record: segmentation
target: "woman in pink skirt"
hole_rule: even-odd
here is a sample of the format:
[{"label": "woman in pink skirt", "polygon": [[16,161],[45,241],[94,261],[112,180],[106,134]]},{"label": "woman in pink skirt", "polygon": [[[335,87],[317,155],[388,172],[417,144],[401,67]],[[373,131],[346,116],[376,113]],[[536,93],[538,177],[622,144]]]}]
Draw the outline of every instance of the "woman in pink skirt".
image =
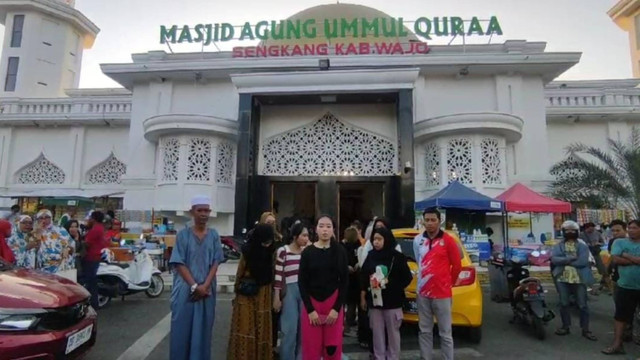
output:
[{"label": "woman in pink skirt", "polygon": [[323,215],[318,218],[316,225],[316,242],[312,245],[306,247],[301,256],[298,284],[305,309],[301,317],[302,343],[302,360],[339,360],[342,356],[343,319],[344,315],[343,307],[348,289],[348,268],[347,255],[343,248],[335,239],[335,229],[333,220],[328,215]]}]

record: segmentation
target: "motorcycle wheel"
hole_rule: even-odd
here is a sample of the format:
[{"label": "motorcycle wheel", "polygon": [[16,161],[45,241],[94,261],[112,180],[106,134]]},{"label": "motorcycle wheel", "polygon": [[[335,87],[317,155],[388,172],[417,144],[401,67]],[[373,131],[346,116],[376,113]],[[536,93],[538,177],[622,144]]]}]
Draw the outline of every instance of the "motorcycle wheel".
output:
[{"label": "motorcycle wheel", "polygon": [[543,320],[537,317],[533,317],[533,321],[532,323],[534,331],[535,336],[540,340],[544,340],[546,336],[546,334]]},{"label": "motorcycle wheel", "polygon": [[155,298],[161,295],[164,290],[164,282],[160,274],[153,274],[151,279],[151,283],[149,288],[145,291],[145,294],[150,298]]}]

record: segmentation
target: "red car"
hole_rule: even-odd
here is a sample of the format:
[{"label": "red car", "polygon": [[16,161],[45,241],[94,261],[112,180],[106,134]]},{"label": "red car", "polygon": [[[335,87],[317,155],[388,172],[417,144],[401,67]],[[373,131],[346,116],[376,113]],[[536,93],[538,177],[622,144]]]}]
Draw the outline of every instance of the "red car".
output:
[{"label": "red car", "polygon": [[81,286],[67,279],[31,270],[14,267],[0,259],[0,360],[32,360],[77,359],[83,356],[95,343],[97,328],[96,313],[89,304],[89,293]]}]

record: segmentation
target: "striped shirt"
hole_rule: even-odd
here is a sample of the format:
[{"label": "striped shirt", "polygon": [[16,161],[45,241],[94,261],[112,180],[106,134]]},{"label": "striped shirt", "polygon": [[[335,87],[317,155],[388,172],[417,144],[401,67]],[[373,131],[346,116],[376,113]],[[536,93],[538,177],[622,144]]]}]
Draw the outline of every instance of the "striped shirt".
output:
[{"label": "striped shirt", "polygon": [[298,281],[298,276],[301,254],[297,254],[293,253],[288,245],[285,245],[277,250],[275,266],[275,276],[274,289],[282,289],[282,278],[284,277],[286,284],[297,283]]}]

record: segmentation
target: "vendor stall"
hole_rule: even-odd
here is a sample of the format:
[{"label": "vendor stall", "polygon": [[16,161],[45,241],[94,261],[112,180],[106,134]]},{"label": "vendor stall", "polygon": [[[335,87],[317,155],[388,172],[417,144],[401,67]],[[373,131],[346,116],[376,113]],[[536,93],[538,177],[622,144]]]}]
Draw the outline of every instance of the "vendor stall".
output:
[{"label": "vendor stall", "polygon": [[491,248],[488,235],[483,233],[486,227],[486,212],[503,212],[503,203],[491,198],[469,188],[457,181],[453,181],[449,185],[430,197],[415,204],[416,211],[421,211],[428,208],[437,208],[445,210],[445,228],[457,232],[462,242],[473,261],[476,262],[488,260],[491,254]]},{"label": "vendor stall", "polygon": [[[538,241],[533,233],[532,217],[532,213],[571,213],[571,203],[562,201],[545,196],[534,191],[520,183],[517,183],[496,198],[497,199],[503,201],[507,216],[505,217],[506,223],[506,234],[505,238],[509,240],[509,212],[527,212],[529,218],[530,236],[534,241],[515,243],[510,244],[516,252],[521,250],[529,252],[536,248],[536,244],[539,246],[545,243],[549,244],[548,240],[553,240],[553,234],[550,232],[541,232]],[[549,224],[553,224],[552,217]]]}]

